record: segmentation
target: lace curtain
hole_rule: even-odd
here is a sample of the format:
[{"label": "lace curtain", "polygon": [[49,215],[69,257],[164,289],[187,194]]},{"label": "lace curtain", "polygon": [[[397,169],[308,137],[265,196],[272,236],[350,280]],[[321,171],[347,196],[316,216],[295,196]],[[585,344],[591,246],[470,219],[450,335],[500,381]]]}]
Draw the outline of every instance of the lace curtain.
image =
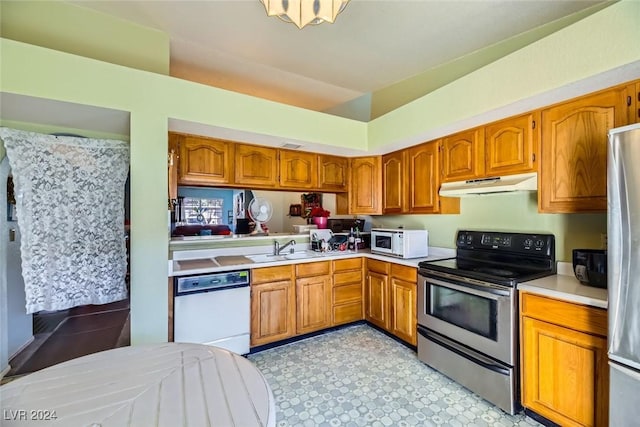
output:
[{"label": "lace curtain", "polygon": [[127,263],[126,257],[124,221],[124,190],[129,164],[129,147],[127,142],[40,134],[0,127],[0,138],[4,143],[14,179],[18,225],[22,236],[21,245],[22,268],[25,286],[27,314],[43,310],[60,310],[80,305],[109,303],[127,298],[125,279]]}]

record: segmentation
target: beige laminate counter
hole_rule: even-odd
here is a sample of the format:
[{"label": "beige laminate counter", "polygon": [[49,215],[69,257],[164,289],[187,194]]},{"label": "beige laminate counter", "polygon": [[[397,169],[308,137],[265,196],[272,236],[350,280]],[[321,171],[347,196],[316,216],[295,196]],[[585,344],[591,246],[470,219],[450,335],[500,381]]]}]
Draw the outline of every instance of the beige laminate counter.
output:
[{"label": "beige laminate counter", "polygon": [[568,272],[572,274],[559,274],[518,284],[519,290],[567,301],[591,306],[600,308],[607,309],[608,303],[607,289],[604,289],[582,285],[575,277],[570,270],[559,265],[559,271],[563,273]]},{"label": "beige laminate counter", "polygon": [[234,265],[219,265],[216,261],[214,257],[228,255],[228,251],[218,253],[212,252],[202,252],[202,257],[197,257],[197,254],[191,252],[188,259],[181,259],[174,251],[174,259],[169,261],[169,277],[176,276],[180,276],[228,271],[238,269],[249,269],[294,264],[315,262],[358,257],[364,257],[403,265],[417,268],[419,263],[423,261],[432,261],[455,257],[455,250],[446,248],[430,247],[428,257],[404,259],[376,254],[373,254],[368,250],[333,252],[323,253],[313,257],[307,258],[266,262],[245,263]]}]

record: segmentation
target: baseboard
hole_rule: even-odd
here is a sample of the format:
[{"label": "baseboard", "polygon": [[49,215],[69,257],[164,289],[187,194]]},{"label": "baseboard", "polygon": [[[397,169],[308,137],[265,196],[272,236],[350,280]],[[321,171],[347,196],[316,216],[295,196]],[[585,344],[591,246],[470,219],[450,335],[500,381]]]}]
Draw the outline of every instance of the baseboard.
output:
[{"label": "baseboard", "polygon": [[270,343],[258,346],[251,347],[249,354],[254,354],[266,350],[273,348],[278,347],[302,340],[312,337],[325,334],[334,331],[348,327],[360,324],[366,324],[365,320],[359,320],[354,322],[336,326],[309,333]]},{"label": "baseboard", "polygon": [[542,416],[538,414],[532,410],[524,407],[524,411],[525,415],[531,418],[546,427],[561,427],[561,426]]},{"label": "baseboard", "polygon": [[5,377],[5,375],[11,370],[11,366],[9,363],[6,368],[0,372],[0,380]]},{"label": "baseboard", "polygon": [[14,358],[24,350],[32,343],[34,342],[35,337],[32,335],[29,340],[19,347],[17,351],[16,351],[11,355],[9,356],[9,360],[13,359]]}]

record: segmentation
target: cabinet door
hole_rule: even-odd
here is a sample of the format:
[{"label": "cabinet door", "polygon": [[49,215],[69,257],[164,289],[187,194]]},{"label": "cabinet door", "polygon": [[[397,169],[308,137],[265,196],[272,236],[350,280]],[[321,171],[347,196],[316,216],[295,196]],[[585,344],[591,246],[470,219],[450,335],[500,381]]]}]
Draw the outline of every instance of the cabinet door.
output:
[{"label": "cabinet door", "polygon": [[347,179],[348,175],[348,158],[320,154],[318,157],[318,187],[323,190],[330,190],[340,192],[344,192],[348,190],[348,183]]},{"label": "cabinet door", "polygon": [[296,330],[295,324],[296,302],[294,284],[289,280],[281,281],[251,286],[251,345],[255,346],[277,341],[288,338],[294,335]]},{"label": "cabinet door", "polygon": [[486,176],[495,176],[507,174],[533,172],[537,170],[537,155],[539,143],[539,111],[521,116],[504,120],[485,126]]},{"label": "cabinet door", "polygon": [[311,332],[329,327],[331,322],[331,315],[332,311],[331,302],[331,276],[317,276],[298,279],[296,281],[297,317],[297,322],[296,333],[301,334]]},{"label": "cabinet door", "polygon": [[312,189],[317,187],[317,162],[318,164],[317,154],[285,150],[279,150],[280,179],[279,180],[280,186],[286,188]]},{"label": "cabinet door", "polygon": [[189,136],[185,136],[180,143],[180,164],[178,180],[180,184],[187,185],[191,184],[196,185],[210,185],[229,184],[231,177],[231,167],[229,143],[226,141],[204,138]]},{"label": "cabinet door", "polygon": [[439,161],[438,142],[431,142],[415,146],[410,148],[408,157],[409,171],[409,211],[412,213],[434,213],[438,212],[439,206],[439,197],[438,193],[440,184],[439,177]]},{"label": "cabinet door", "polygon": [[365,297],[365,318],[370,322],[384,329],[388,329],[389,325],[388,280],[388,276],[374,272],[369,272],[366,280]]},{"label": "cabinet door", "polygon": [[407,197],[406,193],[407,191],[408,173],[406,165],[407,150],[401,150],[382,156],[383,197],[383,213],[387,214],[392,213],[401,213],[406,212]]},{"label": "cabinet door", "polygon": [[382,184],[381,163],[381,156],[370,157],[356,158],[351,159],[351,168],[350,173],[351,175],[349,197],[350,199],[349,214],[382,214],[381,191]]},{"label": "cabinet door", "polygon": [[417,330],[416,326],[417,320],[417,291],[416,282],[409,282],[401,280],[393,276],[390,281],[390,332],[399,338],[413,345],[417,345]]},{"label": "cabinet door", "polygon": [[276,187],[277,181],[277,150],[273,148],[256,146],[243,144],[235,144],[235,184],[239,184],[254,187],[268,187],[272,188]]},{"label": "cabinet door", "polygon": [[442,182],[466,180],[484,176],[484,135],[481,128],[477,128],[449,136],[442,139]]},{"label": "cabinet door", "polygon": [[608,422],[608,374],[606,338],[580,332],[527,317],[522,317],[522,368],[523,372],[522,385],[523,405],[554,422],[564,426],[606,426]]},{"label": "cabinet door", "polygon": [[626,86],[595,94],[549,108],[542,111],[542,128],[540,178],[540,190],[538,194],[539,211],[549,213],[592,212],[604,212],[607,208],[606,176],[607,158],[607,133],[609,129],[627,124],[628,119],[627,94]]}]

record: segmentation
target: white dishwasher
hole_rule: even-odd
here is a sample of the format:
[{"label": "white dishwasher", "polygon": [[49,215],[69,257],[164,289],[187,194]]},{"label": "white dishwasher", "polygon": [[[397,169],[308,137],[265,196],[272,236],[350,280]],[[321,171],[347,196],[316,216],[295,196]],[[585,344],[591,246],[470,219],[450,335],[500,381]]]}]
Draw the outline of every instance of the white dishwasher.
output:
[{"label": "white dishwasher", "polygon": [[192,343],[205,344],[224,348],[239,354],[248,354],[250,349],[250,277],[249,270],[237,270],[203,275],[179,277],[174,279],[174,341]]}]

